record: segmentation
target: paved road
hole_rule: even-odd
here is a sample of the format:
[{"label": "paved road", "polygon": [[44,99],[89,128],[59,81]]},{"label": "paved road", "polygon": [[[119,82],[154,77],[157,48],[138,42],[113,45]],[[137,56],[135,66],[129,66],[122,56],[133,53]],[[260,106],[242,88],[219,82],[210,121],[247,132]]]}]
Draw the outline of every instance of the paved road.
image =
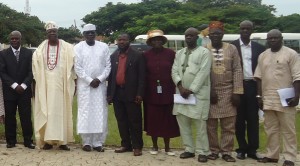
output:
[{"label": "paved road", "polygon": [[[197,158],[185,159],[181,159],[178,157],[182,150],[180,149],[175,150],[176,156],[168,156],[162,151],[157,155],[153,155],[149,154],[149,149],[144,149],[143,155],[138,157],[134,157],[131,152],[127,153],[119,154],[114,153],[114,149],[106,147],[105,152],[98,152],[94,151],[90,152],[86,152],[82,151],[80,145],[74,145],[70,146],[71,150],[68,152],[55,149],[47,151],[43,150],[36,149],[32,150],[23,147],[23,145],[19,145],[15,148],[7,149],[5,144],[0,144],[0,166],[137,166],[141,165],[146,166],[190,166],[197,165],[216,166],[220,165],[221,166],[271,166],[275,165],[281,166],[283,161],[282,158],[278,164],[261,164],[254,160],[250,159],[242,160],[238,160],[234,163],[226,163],[220,158],[215,161],[210,161],[204,164],[198,162]],[[300,155],[298,154],[296,165],[300,166]]]}]

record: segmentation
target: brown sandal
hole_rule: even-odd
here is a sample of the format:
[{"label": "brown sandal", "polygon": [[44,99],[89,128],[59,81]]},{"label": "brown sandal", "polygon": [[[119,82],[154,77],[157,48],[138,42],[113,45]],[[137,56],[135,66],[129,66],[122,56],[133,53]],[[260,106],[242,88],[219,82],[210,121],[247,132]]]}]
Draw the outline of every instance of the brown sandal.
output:
[{"label": "brown sandal", "polygon": [[226,161],[227,162],[236,162],[236,160],[231,156],[227,154],[223,154],[225,155],[222,155],[222,159]]},{"label": "brown sandal", "polygon": [[220,157],[219,156],[219,155],[215,153],[212,153],[208,155],[207,158],[211,160],[215,160]]}]

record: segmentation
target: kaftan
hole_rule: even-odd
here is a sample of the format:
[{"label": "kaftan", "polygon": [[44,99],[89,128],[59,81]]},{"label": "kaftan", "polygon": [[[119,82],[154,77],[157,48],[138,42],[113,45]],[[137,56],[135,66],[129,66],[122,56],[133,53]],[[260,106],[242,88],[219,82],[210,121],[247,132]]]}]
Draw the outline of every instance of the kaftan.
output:
[{"label": "kaftan", "polygon": [[34,124],[35,133],[37,145],[38,147],[42,147],[45,143],[52,144],[64,145],[70,142],[74,141],[73,134],[72,104],[75,87],[75,82],[76,76],[73,68],[74,58],[74,53],[72,45],[62,40],[59,40],[59,44],[57,48],[57,66],[53,69],[49,69],[47,56],[50,52],[47,52],[49,47],[48,40],[44,40],[33,54],[32,63],[33,76],[36,83],[35,90],[35,97],[33,98]]},{"label": "kaftan", "polygon": [[[111,68],[110,58],[110,54],[108,46],[104,43],[95,40],[95,45],[89,46],[86,41],[82,41],[74,47],[75,53],[75,71],[78,77],[77,82],[77,90],[78,108],[77,129],[77,133],[107,133],[107,113],[106,90],[106,79],[109,75]],[[90,84],[94,78],[98,78],[101,82],[98,88],[92,88]]]}]

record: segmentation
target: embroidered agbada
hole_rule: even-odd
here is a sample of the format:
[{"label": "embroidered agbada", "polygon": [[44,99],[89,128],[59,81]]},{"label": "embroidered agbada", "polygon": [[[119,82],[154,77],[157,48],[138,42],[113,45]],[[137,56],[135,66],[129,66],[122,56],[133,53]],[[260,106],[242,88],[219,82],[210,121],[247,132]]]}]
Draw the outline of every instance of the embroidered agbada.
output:
[{"label": "embroidered agbada", "polygon": [[75,81],[76,77],[73,66],[74,62],[74,53],[72,45],[62,40],[59,40],[58,55],[57,63],[56,67],[52,70],[49,69],[47,63],[47,56],[48,40],[44,40],[33,54],[32,63],[32,67],[34,79],[36,81],[35,92],[35,96],[33,99],[34,125],[36,141],[37,146],[41,148],[45,143],[63,145],[74,141],[73,134],[72,108],[72,104],[75,87]]},{"label": "embroidered agbada", "polygon": [[212,84],[218,96],[218,103],[210,106],[209,118],[221,118],[228,117],[236,115],[236,107],[232,106],[231,99],[232,94],[243,94],[243,72],[241,67],[240,58],[237,50],[235,46],[228,43],[223,43],[222,48],[216,54],[216,50],[209,44],[207,48],[211,50],[213,59],[212,65],[212,69],[211,74]]},{"label": "embroidered agbada", "polygon": [[[106,78],[109,76],[111,68],[109,48],[106,44],[95,40],[95,45],[89,46],[86,41],[82,41],[74,47],[75,53],[75,71],[78,77],[77,82],[78,117],[77,120],[77,133],[102,133],[104,138],[103,143],[104,143],[107,132],[107,113],[106,90]],[[97,88],[92,88],[90,84],[94,78],[98,78],[101,82]]]}]

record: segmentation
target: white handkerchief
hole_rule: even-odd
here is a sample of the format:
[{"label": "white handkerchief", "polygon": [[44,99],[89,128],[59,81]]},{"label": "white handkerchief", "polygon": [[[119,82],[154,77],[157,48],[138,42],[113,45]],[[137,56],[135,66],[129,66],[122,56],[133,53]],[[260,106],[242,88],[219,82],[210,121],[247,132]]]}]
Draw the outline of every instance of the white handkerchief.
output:
[{"label": "white handkerchief", "polygon": [[196,105],[196,97],[192,94],[191,93],[187,99],[185,99],[179,94],[174,94],[174,103],[181,104],[187,104]]},{"label": "white handkerchief", "polygon": [[287,105],[288,107],[288,104],[286,100],[287,99],[295,97],[295,93],[294,88],[283,88],[285,89],[280,89],[276,91],[278,92],[281,102],[282,106],[286,107]]}]

